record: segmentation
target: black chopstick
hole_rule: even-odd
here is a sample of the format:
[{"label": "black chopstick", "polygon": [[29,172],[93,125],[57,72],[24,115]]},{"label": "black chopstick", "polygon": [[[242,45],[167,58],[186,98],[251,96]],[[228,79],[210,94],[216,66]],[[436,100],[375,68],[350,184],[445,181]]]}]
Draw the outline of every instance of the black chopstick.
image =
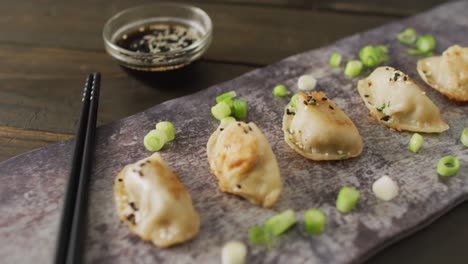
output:
[{"label": "black chopstick", "polygon": [[100,84],[100,73],[95,73],[89,75],[86,81],[82,101],[82,109],[76,137],[75,146],[70,174],[66,191],[57,242],[54,263],[58,264],[69,263],[80,263],[81,259],[82,242],[85,234],[85,226],[87,198],[88,181],[91,165],[91,160],[94,150],[94,141],[97,115]]}]

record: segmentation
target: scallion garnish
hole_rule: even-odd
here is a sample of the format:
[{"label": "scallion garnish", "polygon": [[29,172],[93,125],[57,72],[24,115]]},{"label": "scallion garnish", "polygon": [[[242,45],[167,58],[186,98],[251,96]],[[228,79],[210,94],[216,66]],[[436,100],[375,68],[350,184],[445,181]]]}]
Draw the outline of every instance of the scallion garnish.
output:
[{"label": "scallion garnish", "polygon": [[214,106],[211,108],[211,112],[214,117],[219,120],[220,120],[231,115],[231,108],[226,102],[222,101],[223,102],[218,103]]},{"label": "scallion garnish", "polygon": [[419,37],[416,42],[416,46],[418,50],[424,53],[429,52],[431,52],[435,47],[436,43],[434,38],[430,35],[426,35]]},{"label": "scallion garnish", "polygon": [[461,137],[460,139],[463,145],[467,147],[468,147],[468,128],[464,128],[463,133],[462,131]]},{"label": "scallion garnish", "polygon": [[376,197],[380,199],[385,201],[389,201],[396,197],[398,195],[399,189],[397,184],[389,177],[385,175],[384,175],[373,183],[372,188],[372,190]]},{"label": "scallion garnish", "polygon": [[280,235],[286,231],[295,224],[297,220],[296,219],[294,211],[289,209],[279,214],[273,216],[268,219],[265,223],[265,227],[266,231],[267,231],[275,236],[279,236]]},{"label": "scallion garnish", "polygon": [[275,86],[273,90],[273,92],[274,96],[281,97],[287,96],[288,94],[288,92],[286,86],[285,86],[281,84],[276,86]]},{"label": "scallion garnish", "polygon": [[416,31],[412,28],[407,28],[402,32],[397,35],[398,40],[402,43],[405,44],[409,45],[414,44],[417,38]]},{"label": "scallion garnish", "polygon": [[418,152],[422,146],[424,141],[423,136],[417,133],[414,133],[410,140],[409,145],[409,149],[414,153],[418,153]]},{"label": "scallion garnish", "polygon": [[336,52],[331,54],[329,62],[332,67],[336,68],[340,66],[342,59],[342,55],[338,53],[337,54]]},{"label": "scallion garnish", "polygon": [[233,101],[233,116],[237,119],[245,119],[247,116],[247,101],[242,99],[237,99]]},{"label": "scallion garnish", "polygon": [[216,103],[219,103],[228,99],[232,99],[232,98],[236,97],[236,92],[234,91],[230,91],[225,93],[224,93],[216,97]]},{"label": "scallion garnish", "polygon": [[296,98],[300,95],[298,94],[294,94],[291,99],[290,102],[290,106],[294,108],[296,107]]},{"label": "scallion garnish", "polygon": [[355,60],[350,60],[346,65],[345,70],[344,72],[346,76],[350,77],[354,77],[360,74],[362,70],[363,65],[361,61]]},{"label": "scallion garnish", "polygon": [[323,232],[325,228],[326,222],[326,218],[325,214],[321,211],[317,209],[310,209],[305,212],[304,217],[304,227],[306,231],[310,234],[319,234]]},{"label": "scallion garnish", "polygon": [[256,225],[251,227],[250,228],[248,234],[250,243],[253,245],[267,245],[269,244],[271,239],[269,234],[265,228],[266,227]]},{"label": "scallion garnish", "polygon": [[360,197],[360,193],[356,188],[347,186],[343,186],[340,190],[337,197],[336,203],[336,207],[339,212],[344,213],[348,213],[354,208],[358,201]]},{"label": "scallion garnish", "polygon": [[170,141],[174,139],[175,137],[175,131],[174,127],[172,123],[167,121],[163,121],[156,124],[156,129],[161,131],[165,133],[167,137],[167,140]]},{"label": "scallion garnish", "polygon": [[451,176],[455,175],[458,171],[460,167],[460,162],[456,157],[452,156],[447,156],[443,157],[438,161],[437,166],[437,173],[441,176]]},{"label": "scallion garnish", "polygon": [[223,127],[227,126],[229,123],[234,122],[237,120],[233,117],[229,116],[224,118],[223,118],[219,121],[221,121],[220,124]]},{"label": "scallion garnish", "polygon": [[149,132],[144,138],[144,146],[150,151],[154,151],[152,152],[158,151],[161,149],[168,140],[165,132],[162,131],[157,129],[154,129]]},{"label": "scallion garnish", "polygon": [[238,241],[230,241],[224,245],[222,249],[221,258],[221,264],[244,264],[247,254],[247,248],[242,242]]},{"label": "scallion garnish", "polygon": [[359,55],[361,62],[366,66],[371,68],[376,66],[379,64],[379,60],[378,55],[374,47],[370,46],[365,46],[360,50]]}]

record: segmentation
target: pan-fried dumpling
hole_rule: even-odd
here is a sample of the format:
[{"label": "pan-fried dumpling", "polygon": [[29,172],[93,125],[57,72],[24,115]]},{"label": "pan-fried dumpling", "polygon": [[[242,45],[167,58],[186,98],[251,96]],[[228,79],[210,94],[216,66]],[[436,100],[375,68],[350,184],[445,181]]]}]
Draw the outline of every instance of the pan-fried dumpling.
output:
[{"label": "pan-fried dumpling", "polygon": [[446,131],[449,127],[442,119],[438,108],[413,81],[410,77],[402,72],[391,67],[377,67],[367,78],[363,79],[358,82],[358,91],[366,106],[369,110],[371,115],[381,123],[388,127],[401,131],[402,130],[431,133]]},{"label": "pan-fried dumpling", "polygon": [[178,177],[165,163],[159,154],[156,153],[147,158],[126,166],[116,177],[114,185],[114,195],[117,207],[117,211],[120,219],[128,225],[131,231],[146,241],[152,241],[156,246],[163,247],[168,247],[191,239],[198,233],[200,222],[198,214],[193,207],[191,197],[187,190]]},{"label": "pan-fried dumpling", "polygon": [[220,190],[229,193],[241,196],[253,203],[268,208],[272,206],[278,198],[282,190],[282,184],[279,169],[276,158],[266,138],[256,125],[251,122],[247,124],[243,122],[233,122],[226,124],[221,124],[218,128],[211,136],[207,144],[207,155],[211,170],[217,176]]},{"label": "pan-fried dumpling", "polygon": [[450,47],[440,56],[431,57],[419,60],[417,66],[418,71],[420,76],[427,84],[440,92],[452,100],[462,102],[468,102],[468,48],[464,48],[456,45]]},{"label": "pan-fried dumpling", "polygon": [[289,105],[285,108],[282,127],[286,143],[294,150],[301,155],[309,159],[316,160],[335,160],[346,159],[358,156],[362,152],[363,146],[361,137],[356,127],[350,118],[335,104],[328,98],[324,92],[313,92],[306,94],[301,92],[294,97],[295,108]]}]

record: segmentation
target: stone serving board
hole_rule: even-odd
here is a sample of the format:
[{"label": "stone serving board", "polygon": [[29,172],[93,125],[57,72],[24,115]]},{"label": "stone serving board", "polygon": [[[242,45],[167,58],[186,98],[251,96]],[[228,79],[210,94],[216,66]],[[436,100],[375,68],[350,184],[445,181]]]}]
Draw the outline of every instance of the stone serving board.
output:
[{"label": "stone serving board", "polygon": [[[405,48],[395,39],[395,35],[407,27],[414,27],[418,32],[433,34],[437,40],[437,54],[453,44],[468,46],[468,2],[456,2],[441,6],[423,14],[343,39],[330,46],[300,54],[197,93],[160,104],[140,113],[102,127],[98,129],[95,159],[91,182],[86,258],[88,263],[220,263],[220,248],[227,240],[236,239],[246,242],[248,228],[283,210],[293,208],[301,220],[305,209],[314,207],[323,210],[328,216],[327,230],[323,235],[312,237],[305,235],[300,224],[280,237],[271,250],[260,247],[249,247],[248,263],[359,263],[389,244],[421,228],[468,198],[468,149],[458,142],[462,129],[468,127],[467,106],[456,105],[424,84],[416,72],[416,56],[407,55]],[[69,173],[70,159],[74,141],[69,140],[24,154],[0,163],[0,258],[3,263],[50,263],[53,255],[65,185]],[[179,176],[191,193],[194,205],[201,218],[201,231],[193,241],[169,249],[160,249],[137,238],[117,217],[113,197],[113,178],[123,166],[150,155],[142,144],[144,135],[160,120],[171,120],[176,127],[177,137],[161,151],[163,157]],[[255,122],[267,137],[278,160],[284,184],[284,192],[272,209],[265,209],[255,206],[240,198],[219,192],[215,176],[210,173],[206,155],[206,142],[217,125],[209,110],[216,95],[233,89],[249,103],[248,121]],[[390,130],[371,118],[356,90],[357,78],[344,78],[342,69],[331,69],[328,65],[329,54],[336,51],[342,53],[347,60],[355,57],[361,47],[367,44],[384,44],[388,46],[391,59],[388,64],[408,73],[440,108],[443,117],[451,129],[441,134],[426,134],[424,146],[418,155],[406,149],[411,133]],[[281,124],[283,109],[289,98],[275,98],[271,92],[274,85],[284,83],[295,93],[297,78],[306,72],[318,77],[318,90],[322,90],[349,115],[358,127],[364,142],[364,151],[358,158],[342,161],[314,162],[300,156],[287,146],[283,139]],[[337,212],[334,205],[337,192],[342,185],[351,185],[361,189],[361,200],[353,213],[343,215]],[[400,185],[400,195],[390,202],[383,202],[376,199],[371,190],[371,183],[382,175],[391,175]],[[437,177],[435,165],[440,157],[449,154],[456,156],[462,161],[462,167],[456,176],[448,178]],[[113,89],[107,86],[103,75],[103,89]]]}]

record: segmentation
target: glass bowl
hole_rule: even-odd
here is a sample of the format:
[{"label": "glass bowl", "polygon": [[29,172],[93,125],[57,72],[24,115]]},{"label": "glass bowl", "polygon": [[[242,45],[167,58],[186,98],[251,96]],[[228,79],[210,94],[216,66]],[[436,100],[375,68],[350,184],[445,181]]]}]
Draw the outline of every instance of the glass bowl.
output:
[{"label": "glass bowl", "polygon": [[[212,22],[209,16],[202,9],[188,5],[183,4],[165,3],[154,3],[123,10],[112,17],[106,23],[103,30],[103,38],[106,51],[121,65],[132,69],[144,71],[164,71],[176,69],[187,65],[201,57],[203,53],[207,50],[211,42],[212,36]],[[155,24],[171,24],[180,25],[194,30],[199,33],[199,38],[194,41],[188,46],[164,52],[155,51],[151,52],[141,52],[129,50],[115,44],[125,33],[134,30],[142,29],[146,26]]]}]

